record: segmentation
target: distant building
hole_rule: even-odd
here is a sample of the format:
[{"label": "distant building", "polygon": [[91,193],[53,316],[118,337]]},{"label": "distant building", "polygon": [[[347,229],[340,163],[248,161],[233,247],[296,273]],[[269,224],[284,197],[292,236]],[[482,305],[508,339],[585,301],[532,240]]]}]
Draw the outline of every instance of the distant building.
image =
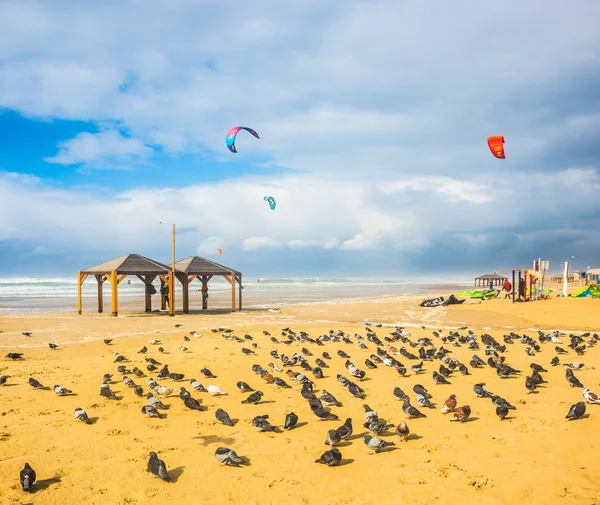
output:
[{"label": "distant building", "polygon": [[589,268],[586,272],[586,280],[588,284],[591,283],[597,283],[600,279],[600,268]]}]

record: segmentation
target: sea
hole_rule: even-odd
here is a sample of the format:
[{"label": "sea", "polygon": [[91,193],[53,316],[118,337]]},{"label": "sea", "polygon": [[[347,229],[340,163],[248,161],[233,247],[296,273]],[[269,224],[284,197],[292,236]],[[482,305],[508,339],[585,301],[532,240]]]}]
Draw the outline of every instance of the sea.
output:
[{"label": "sea", "polygon": [[[421,294],[425,297],[434,293],[450,293],[463,290],[472,285],[472,281],[456,279],[424,281],[365,278],[259,278],[243,279],[243,306],[247,308],[263,308],[377,297]],[[77,310],[77,280],[75,276],[50,278],[34,277],[0,277],[0,313],[31,312],[66,312]],[[138,278],[128,277],[119,286],[118,292],[120,307],[134,310],[138,300],[142,311],[145,286]],[[231,306],[231,286],[225,279],[214,277],[209,284],[209,308],[226,308]],[[97,301],[97,283],[92,276],[84,282],[82,289],[84,310],[95,309]],[[190,286],[190,309],[200,308],[201,301],[200,282],[194,281]],[[111,286],[107,283],[103,287],[104,306],[107,311],[110,306]],[[159,307],[159,294],[153,298],[153,310]],[[181,285],[177,284],[176,301],[181,299]],[[155,281],[154,285],[159,292],[160,283]],[[236,299],[239,294],[236,287]]]}]

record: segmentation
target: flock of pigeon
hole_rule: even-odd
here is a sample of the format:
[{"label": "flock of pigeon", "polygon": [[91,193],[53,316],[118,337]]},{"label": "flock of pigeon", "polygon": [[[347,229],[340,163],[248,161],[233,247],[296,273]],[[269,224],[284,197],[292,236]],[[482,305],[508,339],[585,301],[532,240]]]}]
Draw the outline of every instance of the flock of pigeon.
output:
[{"label": "flock of pigeon", "polygon": [[[352,337],[339,329],[313,339],[304,331],[296,332],[289,328],[283,328],[280,340],[266,331],[261,332],[276,346],[303,345],[300,351],[289,355],[274,349],[269,352],[272,360],[267,366],[268,370],[257,364],[252,365],[252,371],[266,384],[281,388],[291,388],[284,378],[273,374],[280,374],[300,385],[300,394],[308,403],[311,411],[318,421],[336,421],[340,418],[331,409],[342,405],[331,393],[323,389],[317,397],[316,382],[324,377],[324,370],[337,365],[328,351],[317,357],[306,346],[324,347],[329,342],[355,345],[364,350],[375,349],[363,363],[369,371],[384,366],[394,368],[401,378],[411,372],[417,375],[425,372],[425,363],[441,362],[432,375],[434,384],[450,384],[449,379],[456,375],[471,376],[468,366],[452,356],[452,347],[467,347],[469,351],[485,353],[486,361],[474,353],[468,365],[472,369],[488,366],[494,369],[500,378],[513,377],[523,373],[507,364],[504,352],[515,343],[523,344],[527,355],[533,357],[541,351],[543,345],[554,345],[555,356],[549,366],[560,365],[559,356],[572,352],[580,356],[600,341],[598,334],[568,335],[538,331],[537,340],[529,335],[506,334],[501,344],[488,334],[478,335],[465,327],[447,333],[433,331],[432,336],[413,340],[409,332],[397,326],[382,342],[370,323],[366,323],[366,336],[356,334]],[[141,409],[141,413],[152,418],[163,418],[161,411],[169,408],[159,399],[177,393],[186,409],[202,411],[207,410],[185,387],[174,388],[163,385],[162,380],[185,381],[185,374],[170,372],[169,366],[151,357],[145,357],[145,372],[136,366],[129,368],[127,358],[117,351],[114,361],[123,384],[147,402]],[[396,444],[380,437],[393,433],[402,441],[407,440],[410,431],[406,421],[395,424],[387,422],[365,402],[363,428],[368,431],[361,436],[367,448],[375,454]],[[342,453],[336,446],[350,439],[354,431],[352,417],[338,427],[327,431],[325,443],[331,447],[314,462],[336,467],[342,463]],[[367,376],[367,372],[357,367],[345,351],[339,348],[334,356],[343,359],[348,376],[337,374],[337,380],[353,398],[365,399],[365,392],[359,384]],[[481,382],[472,386],[475,397],[490,399],[500,420],[505,419],[514,406],[507,400],[485,389],[485,383]],[[574,372],[584,367],[583,363],[563,363],[566,368],[566,380],[572,388],[583,388],[583,397],[588,404],[600,404],[600,398],[580,382]],[[468,420],[471,413],[470,405],[459,406],[455,395],[451,393],[441,408],[441,414],[452,414],[453,419],[462,423]],[[240,348],[243,354],[253,356],[258,345],[249,334],[238,338],[231,329],[219,328],[210,330],[221,335],[224,339],[250,346]],[[411,401],[410,396],[399,387],[394,387],[393,396],[402,403],[402,408],[407,420],[427,417]],[[231,448],[219,446],[213,455],[221,465],[239,466],[248,463]],[[525,388],[531,393],[546,382],[540,373],[548,372],[542,365],[530,362],[531,374],[525,378]],[[165,464],[154,451],[149,454],[147,471],[166,482],[171,481]],[[265,393],[240,380],[235,386],[246,396],[241,404],[260,404]],[[415,384],[412,390],[418,407],[434,409],[433,396],[420,384]],[[36,473],[27,462],[19,474],[23,491],[30,492],[36,480]],[[268,415],[257,415],[252,420],[252,425],[260,432],[281,432],[280,428],[270,422]],[[189,387],[195,391],[219,396],[228,394],[215,385],[204,386],[194,378],[189,378]],[[102,376],[100,395],[107,399],[119,399],[110,387],[114,374],[107,373]],[[565,419],[572,420],[585,418],[586,402],[580,401],[571,406]],[[217,408],[214,414],[217,421],[223,425],[234,426],[230,416],[223,408]],[[298,425],[298,416],[290,411],[284,419],[283,430],[291,430]],[[84,409],[76,408],[73,416],[88,425],[92,423]],[[148,393],[130,377],[145,378],[147,372],[157,376],[147,379]],[[67,388],[57,384],[52,389],[57,396],[64,396],[73,393]],[[216,378],[208,368],[201,368],[200,374],[204,380]],[[16,361],[24,359],[23,353],[10,352],[5,358]],[[48,389],[32,376],[28,383],[35,389]],[[190,342],[190,337],[202,337],[193,330],[183,341]],[[418,363],[406,367],[399,359]],[[144,345],[137,353],[148,354],[148,348]],[[1,375],[0,386],[11,376]],[[149,344],[157,346],[162,343],[154,338]],[[50,350],[56,350],[58,345],[50,343]],[[112,339],[105,339],[104,344],[111,345]],[[164,347],[157,347],[160,353],[164,352]],[[558,344],[568,346],[569,352]],[[188,351],[183,344],[179,350]],[[32,336],[30,332],[22,332],[26,336]]]}]

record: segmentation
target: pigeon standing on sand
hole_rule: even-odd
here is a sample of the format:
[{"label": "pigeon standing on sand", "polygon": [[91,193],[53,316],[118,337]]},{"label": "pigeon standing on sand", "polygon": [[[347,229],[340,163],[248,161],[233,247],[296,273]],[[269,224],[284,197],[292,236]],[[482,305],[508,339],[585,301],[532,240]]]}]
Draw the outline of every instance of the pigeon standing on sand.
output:
[{"label": "pigeon standing on sand", "polygon": [[336,420],[340,418],[336,415],[328,411],[322,407],[317,406],[313,409],[311,405],[311,410],[315,416],[319,418],[321,420]]},{"label": "pigeon standing on sand", "polygon": [[333,447],[340,442],[341,442],[342,438],[336,430],[328,430],[325,443]]},{"label": "pigeon standing on sand", "polygon": [[4,385],[9,377],[10,376],[0,375],[0,385]]},{"label": "pigeon standing on sand", "polygon": [[470,415],[471,411],[470,406],[466,405],[455,409],[454,414],[454,419],[459,421],[463,423],[467,420]]},{"label": "pigeon standing on sand", "polygon": [[192,410],[202,411],[205,410],[200,404],[197,400],[190,396],[186,396],[184,400],[184,405],[188,408]]},{"label": "pigeon standing on sand", "polygon": [[496,408],[496,415],[501,419],[499,420],[504,420],[510,411],[506,405],[502,405],[497,407]]},{"label": "pigeon standing on sand", "polygon": [[155,452],[150,452],[149,454],[150,458],[147,467],[148,471],[158,478],[159,478],[167,482],[172,482],[167,472],[166,466],[164,461],[160,460]]},{"label": "pigeon standing on sand", "polygon": [[260,390],[250,394],[246,399],[241,402],[243,404],[258,404],[262,400],[263,394]]},{"label": "pigeon standing on sand", "polygon": [[566,417],[569,420],[578,419],[582,418],[585,414],[586,410],[586,407],[585,402],[579,402],[573,405],[572,405]]},{"label": "pigeon standing on sand", "polygon": [[89,425],[91,422],[86,412],[82,409],[78,407],[77,406],[74,413],[74,417],[80,421],[84,422]]},{"label": "pigeon standing on sand", "polygon": [[220,408],[218,408],[215,413],[215,416],[218,422],[227,426],[233,426],[233,424],[230,418],[230,417],[226,411]]},{"label": "pigeon standing on sand", "polygon": [[64,396],[68,395],[72,393],[72,391],[66,388],[59,385],[54,385],[53,391],[59,396]]},{"label": "pigeon standing on sand", "polygon": [[363,438],[365,445],[375,453],[377,453],[389,446],[393,446],[396,445],[392,442],[388,442],[380,439],[376,437],[373,437],[367,434],[365,434]]},{"label": "pigeon standing on sand", "polygon": [[293,428],[297,425],[298,421],[298,417],[294,412],[290,412],[292,413],[287,414],[285,418],[284,429],[288,430]]},{"label": "pigeon standing on sand", "polygon": [[236,384],[236,385],[241,392],[244,393],[248,392],[252,392],[254,391],[247,383],[242,381],[238,381]]},{"label": "pigeon standing on sand", "polygon": [[263,415],[261,416],[256,416],[252,421],[253,426],[260,432],[266,432],[271,431],[276,432],[279,430],[268,421],[269,415]]},{"label": "pigeon standing on sand", "polygon": [[25,463],[24,467],[20,473],[20,481],[22,488],[23,492],[31,492],[32,487],[36,480],[36,474],[29,464],[30,463]]},{"label": "pigeon standing on sand", "polygon": [[343,440],[346,440],[352,435],[353,431],[352,420],[351,418],[347,418],[344,424],[338,428],[336,430],[340,436]]},{"label": "pigeon standing on sand", "polygon": [[102,383],[100,387],[100,395],[105,397],[109,399],[117,399],[116,395],[115,394],[106,383]]},{"label": "pigeon standing on sand", "polygon": [[34,389],[43,389],[44,387],[41,383],[36,380],[35,378],[31,377],[28,382]]},{"label": "pigeon standing on sand", "polygon": [[144,405],[141,410],[142,414],[146,414],[150,417],[154,417],[162,419],[163,415],[154,407],[150,405]]},{"label": "pigeon standing on sand", "polygon": [[584,388],[583,393],[583,395],[586,400],[589,404],[600,404],[600,400],[599,396],[591,391],[587,388]]},{"label": "pigeon standing on sand", "polygon": [[445,414],[449,412],[451,412],[455,410],[457,404],[456,395],[452,394],[445,402],[443,408],[442,406],[441,412]]},{"label": "pigeon standing on sand", "polygon": [[406,414],[408,419],[424,418],[427,416],[423,414],[418,410],[418,409],[413,406],[407,401],[405,401],[402,408],[404,413]]},{"label": "pigeon standing on sand", "polygon": [[342,459],[342,455],[338,448],[333,448],[323,453],[319,459],[315,460],[315,464],[316,463],[324,464],[331,467],[340,465]]},{"label": "pigeon standing on sand", "polygon": [[402,422],[396,427],[396,431],[400,438],[402,442],[406,440],[410,432],[410,431],[406,423],[407,422]]},{"label": "pigeon standing on sand", "polygon": [[232,466],[237,466],[245,463],[244,459],[238,456],[236,452],[230,448],[224,447],[218,447],[215,452],[215,457],[219,463],[223,465]]}]

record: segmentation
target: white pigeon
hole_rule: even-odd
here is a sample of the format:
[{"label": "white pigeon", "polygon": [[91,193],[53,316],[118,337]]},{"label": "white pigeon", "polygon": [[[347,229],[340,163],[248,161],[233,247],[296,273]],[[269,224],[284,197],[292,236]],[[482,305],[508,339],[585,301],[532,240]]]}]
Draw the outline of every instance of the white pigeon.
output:
[{"label": "white pigeon", "polygon": [[209,385],[207,388],[208,393],[213,394],[211,395],[216,396],[227,395],[227,393],[223,391],[217,386],[213,385]]},{"label": "white pigeon", "polygon": [[54,391],[57,395],[62,396],[68,395],[69,394],[73,392],[68,389],[59,385],[55,385],[54,387]]},{"label": "white pigeon", "polygon": [[168,388],[164,386],[157,385],[152,389],[158,394],[163,395],[167,397],[171,394],[175,392],[176,392],[176,390],[171,388]]},{"label": "white pigeon", "polygon": [[393,364],[392,360],[388,358],[384,358],[383,361],[383,363],[387,366],[393,366]]},{"label": "white pigeon", "polygon": [[195,332],[191,335],[194,337],[198,338],[202,336],[203,335],[196,332]]},{"label": "white pigeon", "polygon": [[149,343],[153,345],[156,345],[160,343],[160,340],[154,339],[149,342]]},{"label": "white pigeon", "polygon": [[586,400],[589,404],[600,404],[600,400],[599,396],[591,391],[587,388],[584,388],[583,393],[583,395]]},{"label": "white pigeon", "polygon": [[558,344],[562,344],[563,342],[558,337],[553,335],[552,337],[551,335],[551,341]]}]

